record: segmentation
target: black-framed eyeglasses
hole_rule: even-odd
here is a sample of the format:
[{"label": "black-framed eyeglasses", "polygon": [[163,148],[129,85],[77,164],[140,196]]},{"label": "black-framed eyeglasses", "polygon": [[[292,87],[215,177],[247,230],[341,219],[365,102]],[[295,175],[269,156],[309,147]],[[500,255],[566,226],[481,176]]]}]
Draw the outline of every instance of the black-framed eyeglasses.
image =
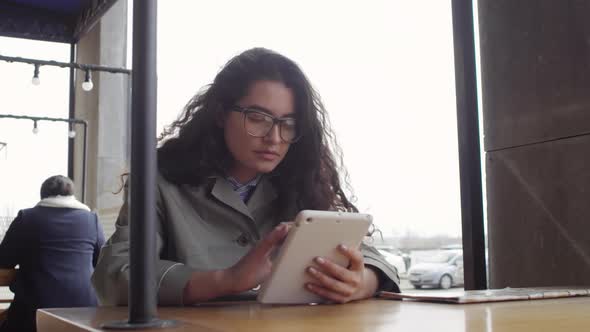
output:
[{"label": "black-framed eyeglasses", "polygon": [[279,134],[282,140],[287,143],[295,143],[300,137],[297,124],[295,118],[290,117],[278,118],[259,110],[252,108],[244,108],[239,106],[235,106],[230,110],[242,113],[244,120],[244,128],[249,135],[256,137],[264,137],[268,135],[276,123],[279,128]]}]

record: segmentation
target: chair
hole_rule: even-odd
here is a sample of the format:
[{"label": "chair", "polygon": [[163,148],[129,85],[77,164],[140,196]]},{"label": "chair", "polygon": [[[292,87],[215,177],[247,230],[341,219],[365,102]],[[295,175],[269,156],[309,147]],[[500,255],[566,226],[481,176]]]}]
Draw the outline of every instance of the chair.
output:
[{"label": "chair", "polygon": [[[14,279],[16,275],[16,269],[0,269],[0,287],[4,287],[9,286]],[[0,322],[2,322],[6,317],[7,312],[6,309],[0,309]],[[1,297],[0,299],[0,303],[8,303],[12,302],[12,298],[5,298]]]}]

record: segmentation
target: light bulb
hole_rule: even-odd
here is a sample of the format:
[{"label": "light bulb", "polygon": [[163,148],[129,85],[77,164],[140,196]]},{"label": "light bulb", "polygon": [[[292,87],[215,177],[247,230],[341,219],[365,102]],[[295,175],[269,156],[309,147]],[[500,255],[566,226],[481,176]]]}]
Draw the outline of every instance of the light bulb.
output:
[{"label": "light bulb", "polygon": [[34,127],[32,131],[34,134],[38,134],[39,130],[38,126],[37,125],[37,121],[34,121]]},{"label": "light bulb", "polygon": [[40,84],[39,73],[39,64],[35,64],[34,67],[34,75],[31,82],[32,82],[33,85],[38,86]]},{"label": "light bulb", "polygon": [[85,75],[85,79],[83,83],[82,84],[82,88],[84,91],[88,91],[92,90],[93,86],[91,75],[91,71],[87,69],[86,70]]},{"label": "light bulb", "polygon": [[91,91],[93,87],[93,85],[92,81],[86,81],[82,83],[82,89],[85,91]]},{"label": "light bulb", "polygon": [[71,129],[68,133],[68,137],[71,138],[75,138],[76,134],[76,131],[72,130]]}]

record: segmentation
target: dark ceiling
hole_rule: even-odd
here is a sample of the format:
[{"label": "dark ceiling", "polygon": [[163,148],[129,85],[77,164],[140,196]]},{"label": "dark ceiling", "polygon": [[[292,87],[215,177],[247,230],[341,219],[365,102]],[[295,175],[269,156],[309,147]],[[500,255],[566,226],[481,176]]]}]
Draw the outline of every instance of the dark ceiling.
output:
[{"label": "dark ceiling", "polygon": [[117,0],[0,0],[0,36],[4,36],[67,43],[75,43],[85,34]]}]

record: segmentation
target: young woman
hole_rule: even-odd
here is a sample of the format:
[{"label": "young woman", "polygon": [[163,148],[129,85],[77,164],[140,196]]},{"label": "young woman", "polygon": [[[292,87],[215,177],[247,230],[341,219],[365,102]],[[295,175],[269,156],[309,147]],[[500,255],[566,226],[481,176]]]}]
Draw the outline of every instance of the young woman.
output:
[{"label": "young woman", "polygon": [[[288,226],[280,222],[291,220],[302,209],[357,211],[342,190],[338,171],[341,158],[335,156],[331,148],[334,137],[321,101],[302,71],[292,60],[267,49],[255,48],[246,51],[230,60],[218,74],[212,84],[193,97],[178,120],[161,134],[158,152],[158,252],[157,269],[158,301],[160,305],[177,305],[188,304],[251,291],[268,277],[271,267],[270,255],[287,234]],[[372,296],[378,289],[399,291],[397,271],[371,247],[338,249],[352,261],[346,270],[320,257],[316,262],[320,268],[307,268],[314,281],[306,285],[307,289],[331,301],[343,303]],[[129,233],[126,201],[117,220],[117,230],[102,249],[101,258],[92,279],[102,304],[125,304],[127,299]]]}]

